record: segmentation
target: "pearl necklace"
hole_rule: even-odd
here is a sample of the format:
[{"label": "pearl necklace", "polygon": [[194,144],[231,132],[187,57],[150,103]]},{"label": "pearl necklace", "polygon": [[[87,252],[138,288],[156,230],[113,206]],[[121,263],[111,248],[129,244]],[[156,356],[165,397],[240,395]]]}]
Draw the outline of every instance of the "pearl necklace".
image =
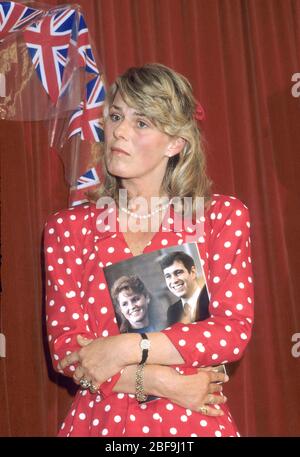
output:
[{"label": "pearl necklace", "polygon": [[119,209],[123,212],[131,216],[136,219],[147,219],[164,210],[168,208],[168,207],[171,203],[172,200],[170,200],[167,204],[158,206],[156,209],[151,211],[151,212],[144,215],[140,215],[135,213],[124,207],[120,206]]}]

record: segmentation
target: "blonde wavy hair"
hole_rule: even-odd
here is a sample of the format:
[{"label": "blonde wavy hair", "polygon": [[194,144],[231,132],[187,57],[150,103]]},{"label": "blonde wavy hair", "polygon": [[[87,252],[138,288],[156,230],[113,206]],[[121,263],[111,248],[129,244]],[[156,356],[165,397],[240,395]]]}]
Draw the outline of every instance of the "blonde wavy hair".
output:
[{"label": "blonde wavy hair", "polygon": [[[185,141],[185,146],[181,153],[169,158],[161,189],[170,199],[176,197],[182,198],[187,197],[204,197],[207,205],[211,196],[211,182],[206,173],[206,162],[203,145],[203,139],[194,116],[197,103],[193,95],[191,84],[184,76],[161,64],[146,64],[141,67],[133,67],[117,78],[108,91],[105,104],[104,117],[112,103],[118,91],[125,103],[129,106],[145,114],[159,130],[171,136],[182,137]],[[105,165],[104,158],[102,157],[104,180],[102,184],[92,196],[94,201],[103,196],[109,196],[118,202],[118,192],[120,188],[120,180],[107,172]]]}]

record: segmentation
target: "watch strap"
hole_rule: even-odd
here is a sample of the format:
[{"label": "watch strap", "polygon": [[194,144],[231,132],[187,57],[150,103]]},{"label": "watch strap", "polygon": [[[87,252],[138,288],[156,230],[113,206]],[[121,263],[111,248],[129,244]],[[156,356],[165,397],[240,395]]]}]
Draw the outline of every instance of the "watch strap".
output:
[{"label": "watch strap", "polygon": [[142,350],[142,358],[139,364],[140,365],[145,364],[146,360],[147,360],[150,346],[150,342],[146,334],[147,333],[142,333],[140,334],[142,339],[140,343],[140,346]]}]

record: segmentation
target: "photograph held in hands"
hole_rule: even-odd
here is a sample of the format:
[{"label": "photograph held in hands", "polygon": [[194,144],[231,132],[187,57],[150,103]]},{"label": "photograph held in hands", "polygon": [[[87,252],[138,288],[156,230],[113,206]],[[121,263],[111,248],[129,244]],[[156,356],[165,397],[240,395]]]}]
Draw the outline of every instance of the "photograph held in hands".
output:
[{"label": "photograph held in hands", "polygon": [[[104,268],[104,273],[114,308],[118,325],[121,333],[143,333],[160,331],[178,322],[188,324],[209,318],[209,294],[198,248],[196,243],[185,243],[181,245],[165,248],[149,253],[140,255],[124,261],[113,264]],[[224,364],[214,367],[215,371],[227,373]],[[157,398],[153,396],[148,396],[147,401]]]}]

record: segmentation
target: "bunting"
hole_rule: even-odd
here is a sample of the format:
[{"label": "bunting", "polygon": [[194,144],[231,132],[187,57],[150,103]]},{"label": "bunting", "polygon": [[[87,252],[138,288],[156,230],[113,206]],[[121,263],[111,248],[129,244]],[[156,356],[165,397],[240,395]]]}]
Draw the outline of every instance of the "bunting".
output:
[{"label": "bunting", "polygon": [[[83,202],[84,198],[77,199],[76,190],[83,196],[83,190],[98,185],[100,180],[92,160],[88,160],[86,143],[91,145],[103,142],[104,138],[102,122],[102,112],[105,96],[104,77],[97,64],[87,25],[79,6],[67,5],[49,9],[42,5],[32,2],[34,7],[14,2],[0,2],[0,53],[5,51],[9,63],[7,73],[1,74],[2,86],[5,87],[5,79],[12,81],[12,76],[16,76],[15,91],[0,99],[0,112],[2,118],[16,120],[31,120],[52,119],[52,124],[50,145],[57,150],[62,150],[71,140],[76,143],[76,152],[70,150],[70,157],[77,156],[73,159],[64,161],[74,167],[82,160],[87,164],[84,173],[76,179],[76,184],[72,183],[71,194],[75,197],[70,201]],[[29,59],[39,82],[32,81],[28,65],[23,65],[28,71],[21,81],[19,75],[12,75],[14,67],[9,47],[16,36],[16,47],[22,41],[27,49]],[[41,85],[37,93],[45,95],[36,97],[33,88],[36,83]],[[72,170],[68,175],[76,176],[76,170]],[[67,126],[62,129],[61,118]],[[14,106],[9,105],[10,100],[15,100]],[[80,144],[85,144],[83,155]],[[82,163],[78,169],[84,170]],[[85,86],[81,89],[82,80]],[[31,97],[32,103],[27,104]],[[82,93],[82,99],[77,95]]]}]

